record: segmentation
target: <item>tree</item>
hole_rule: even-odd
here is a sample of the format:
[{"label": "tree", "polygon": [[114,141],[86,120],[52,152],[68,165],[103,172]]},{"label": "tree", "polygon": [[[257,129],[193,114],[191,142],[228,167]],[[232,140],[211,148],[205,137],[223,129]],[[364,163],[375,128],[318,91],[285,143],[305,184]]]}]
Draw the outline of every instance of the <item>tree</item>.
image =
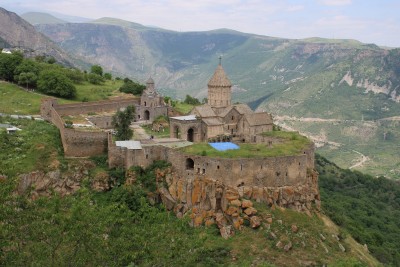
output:
[{"label": "tree", "polygon": [[131,122],[134,118],[135,113],[135,109],[134,106],[129,106],[123,111],[117,111],[117,112],[113,117],[112,124],[117,133],[116,132],[116,136],[117,140],[130,140],[133,135],[133,131],[129,127],[131,123]]},{"label": "tree", "polygon": [[14,81],[14,72],[16,68],[20,65],[23,60],[23,55],[18,52],[14,52],[11,54],[0,53],[0,79],[3,79],[7,81]]},{"label": "tree", "polygon": [[88,78],[89,83],[93,84],[98,85],[104,82],[104,81],[103,77],[99,75],[94,73],[91,73],[87,75],[87,80]]},{"label": "tree", "polygon": [[32,87],[31,88],[36,86],[36,83],[38,78],[36,74],[32,72],[24,72],[20,74],[19,74],[16,80],[18,80],[18,84],[26,86],[26,88]]},{"label": "tree", "polygon": [[198,99],[193,97],[189,95],[186,95],[186,99],[185,97],[184,103],[192,105],[199,105],[201,104],[199,100]]},{"label": "tree", "polygon": [[56,70],[45,70],[40,73],[38,81],[38,90],[46,94],[63,97],[64,98],[71,98],[75,97],[76,93],[76,87],[72,84],[71,80],[66,77],[66,75]]},{"label": "tree", "polygon": [[111,80],[112,78],[112,74],[110,73],[104,73],[104,78],[107,80]]},{"label": "tree", "polygon": [[146,88],[146,86],[139,83],[133,81],[127,78],[126,78],[127,80],[124,79],[124,83],[119,89],[120,92],[129,93],[136,95],[141,95],[142,93]]},{"label": "tree", "polygon": [[103,74],[103,70],[101,66],[99,65],[93,65],[92,67],[91,65],[91,69],[90,73],[96,74],[100,76],[104,75]]}]

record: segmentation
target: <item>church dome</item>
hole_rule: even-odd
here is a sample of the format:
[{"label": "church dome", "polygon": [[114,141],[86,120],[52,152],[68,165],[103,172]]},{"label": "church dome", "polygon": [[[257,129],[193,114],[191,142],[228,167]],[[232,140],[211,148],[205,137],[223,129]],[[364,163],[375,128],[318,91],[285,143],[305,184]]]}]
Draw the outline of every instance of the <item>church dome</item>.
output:
[{"label": "church dome", "polygon": [[215,70],[214,74],[209,81],[208,84],[209,87],[231,87],[232,85],[231,81],[230,81],[225,73],[225,72],[221,65],[218,65],[217,69]]}]

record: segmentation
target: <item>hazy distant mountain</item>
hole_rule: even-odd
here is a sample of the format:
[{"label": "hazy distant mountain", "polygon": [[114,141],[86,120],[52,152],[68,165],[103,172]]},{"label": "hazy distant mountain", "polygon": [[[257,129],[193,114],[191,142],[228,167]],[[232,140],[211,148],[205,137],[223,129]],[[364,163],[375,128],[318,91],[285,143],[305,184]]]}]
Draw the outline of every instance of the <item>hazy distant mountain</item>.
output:
[{"label": "hazy distant mountain", "polygon": [[[317,114],[324,117],[337,116],[352,118],[364,116],[374,118],[383,115],[381,109],[384,101],[389,111],[384,111],[385,116],[399,114],[400,90],[400,49],[387,50],[371,44],[364,44],[354,40],[332,40],[317,38],[301,40],[293,40],[246,34],[225,29],[205,32],[177,32],[148,27],[135,23],[112,18],[103,18],[86,24],[48,25],[38,25],[37,29],[47,35],[67,51],[93,63],[102,64],[106,69],[116,73],[145,80],[149,75],[153,76],[161,90],[177,97],[184,97],[187,93],[200,97],[206,96],[206,84],[218,61],[218,56],[222,54],[224,68],[235,85],[233,97],[243,102],[250,102],[254,108],[269,108],[287,114],[308,115]],[[344,114],[339,104],[349,105],[362,99],[365,106]],[[320,110],[330,104],[330,110]]]},{"label": "hazy distant mountain", "polygon": [[36,12],[29,12],[21,15],[22,18],[27,21],[31,24],[33,25],[40,24],[59,24],[66,23],[66,21],[62,20],[51,15],[46,13]]},{"label": "hazy distant mountain", "polygon": [[44,55],[53,56],[58,61],[68,65],[73,65],[74,59],[61,49],[52,41],[41,33],[37,32],[34,26],[33,26],[13,12],[10,12],[0,7],[0,44],[8,48],[15,48],[17,47],[23,49],[28,56]]}]

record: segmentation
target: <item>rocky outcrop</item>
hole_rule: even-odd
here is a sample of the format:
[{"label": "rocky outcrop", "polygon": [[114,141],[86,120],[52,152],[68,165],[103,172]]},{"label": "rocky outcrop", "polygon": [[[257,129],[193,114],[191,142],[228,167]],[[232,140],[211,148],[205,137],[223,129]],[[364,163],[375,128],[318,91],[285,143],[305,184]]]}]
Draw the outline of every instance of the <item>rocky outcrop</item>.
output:
[{"label": "rocky outcrop", "polygon": [[[20,175],[17,190],[18,194],[23,194],[28,193],[33,200],[40,196],[50,196],[54,191],[62,196],[69,195],[75,192],[81,188],[82,181],[89,178],[89,169],[95,167],[92,161],[84,160],[76,164],[70,163],[66,171],[62,171],[58,169],[47,172],[40,171],[36,171]],[[109,189],[109,178],[104,176],[103,174],[98,174],[91,179],[93,190],[101,191]]]},{"label": "rocky outcrop", "polygon": [[[205,226],[217,225],[223,237],[227,238],[233,234],[234,230],[240,230],[244,224],[248,225],[253,228],[258,228],[264,220],[267,224],[272,224],[272,218],[265,216],[262,218],[257,215],[257,210],[253,206],[254,201],[266,204],[271,207],[277,206],[281,207],[294,209],[298,211],[309,213],[320,210],[320,199],[318,187],[318,174],[314,171],[309,171],[307,178],[309,183],[296,186],[272,187],[245,186],[231,187],[223,184],[219,181],[202,177],[181,177],[170,169],[156,172],[158,187],[158,191],[165,206],[169,210],[174,211],[178,217],[182,217],[187,213],[190,217],[192,226],[207,225]],[[291,230],[296,231],[296,226]]]}]

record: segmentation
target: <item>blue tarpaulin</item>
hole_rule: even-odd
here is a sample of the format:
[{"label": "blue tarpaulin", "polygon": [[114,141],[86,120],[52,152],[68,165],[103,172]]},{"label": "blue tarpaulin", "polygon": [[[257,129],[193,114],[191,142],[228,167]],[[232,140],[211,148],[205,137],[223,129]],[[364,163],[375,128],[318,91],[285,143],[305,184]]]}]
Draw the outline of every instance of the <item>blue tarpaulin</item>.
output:
[{"label": "blue tarpaulin", "polygon": [[214,143],[207,143],[215,149],[219,151],[223,151],[233,149],[239,149],[239,146],[231,142],[218,142]]}]

